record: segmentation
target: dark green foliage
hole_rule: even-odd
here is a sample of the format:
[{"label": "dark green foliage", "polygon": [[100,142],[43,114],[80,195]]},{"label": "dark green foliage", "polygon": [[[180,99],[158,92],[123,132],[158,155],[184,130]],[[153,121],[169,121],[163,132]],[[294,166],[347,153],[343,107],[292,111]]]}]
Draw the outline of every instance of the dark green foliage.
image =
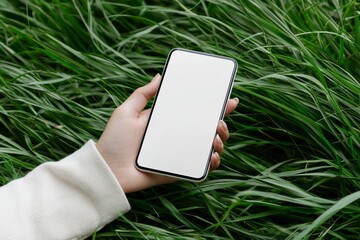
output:
[{"label": "dark green foliage", "polygon": [[226,119],[232,134],[222,159],[222,166],[211,174],[205,182],[198,184],[181,182],[129,195],[133,210],[94,235],[94,239],[232,239],[358,239],[360,220],[360,82],[360,44],[359,3],[355,1],[254,0],[164,1],[89,1],[1,0],[0,8],[0,183],[4,184],[23,175],[42,162],[60,159],[73,151],[90,138],[97,139],[113,109],[124,101],[133,90],[147,82],[152,76],[161,71],[168,52],[175,46],[230,56],[237,59],[239,67],[233,94],[241,100],[236,112]]}]

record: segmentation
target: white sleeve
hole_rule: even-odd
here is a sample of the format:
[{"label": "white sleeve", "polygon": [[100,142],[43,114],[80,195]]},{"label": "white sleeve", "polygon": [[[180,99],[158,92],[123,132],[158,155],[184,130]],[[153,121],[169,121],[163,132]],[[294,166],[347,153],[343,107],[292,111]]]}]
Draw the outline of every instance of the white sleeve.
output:
[{"label": "white sleeve", "polygon": [[15,180],[0,188],[0,238],[9,240],[26,239],[45,240],[84,239],[131,208],[122,189],[106,163],[97,150],[94,142],[90,140],[80,150],[57,162],[43,163],[21,179]]}]

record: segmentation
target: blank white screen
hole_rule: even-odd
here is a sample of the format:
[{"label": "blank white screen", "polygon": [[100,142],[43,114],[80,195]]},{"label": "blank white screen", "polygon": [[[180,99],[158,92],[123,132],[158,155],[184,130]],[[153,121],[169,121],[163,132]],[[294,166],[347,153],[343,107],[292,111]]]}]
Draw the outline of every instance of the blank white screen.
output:
[{"label": "blank white screen", "polygon": [[138,165],[149,170],[161,171],[166,174],[175,174],[187,178],[199,179],[206,176],[209,159],[218,122],[221,116],[224,105],[228,98],[227,94],[232,83],[232,78],[237,64],[230,59],[223,58],[176,49],[172,52],[167,64],[154,106],[137,160]]}]

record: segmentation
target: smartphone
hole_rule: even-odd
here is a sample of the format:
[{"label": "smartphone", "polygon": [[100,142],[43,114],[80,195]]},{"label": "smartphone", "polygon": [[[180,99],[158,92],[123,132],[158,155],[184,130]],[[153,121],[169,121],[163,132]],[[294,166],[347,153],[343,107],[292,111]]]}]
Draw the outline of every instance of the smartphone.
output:
[{"label": "smartphone", "polygon": [[184,49],[175,48],[169,54],[162,75],[162,79],[154,101],[143,138],[136,159],[136,167],[140,170],[169,176],[194,181],[200,181],[205,179],[209,170],[211,156],[213,152],[213,142],[216,135],[216,131],[219,120],[223,118],[227,102],[230,95],[237,69],[237,62],[231,58]]}]

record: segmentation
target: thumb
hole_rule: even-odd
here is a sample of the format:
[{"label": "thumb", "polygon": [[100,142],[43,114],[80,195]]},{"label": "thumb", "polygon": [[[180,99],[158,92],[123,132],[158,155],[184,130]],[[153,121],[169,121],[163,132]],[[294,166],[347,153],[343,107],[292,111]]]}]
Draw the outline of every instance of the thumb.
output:
[{"label": "thumb", "polygon": [[139,115],[141,111],[145,108],[148,101],[155,95],[158,88],[159,88],[161,76],[160,74],[157,74],[152,80],[151,82],[135,90],[123,104],[129,111],[130,113],[135,115]]}]

